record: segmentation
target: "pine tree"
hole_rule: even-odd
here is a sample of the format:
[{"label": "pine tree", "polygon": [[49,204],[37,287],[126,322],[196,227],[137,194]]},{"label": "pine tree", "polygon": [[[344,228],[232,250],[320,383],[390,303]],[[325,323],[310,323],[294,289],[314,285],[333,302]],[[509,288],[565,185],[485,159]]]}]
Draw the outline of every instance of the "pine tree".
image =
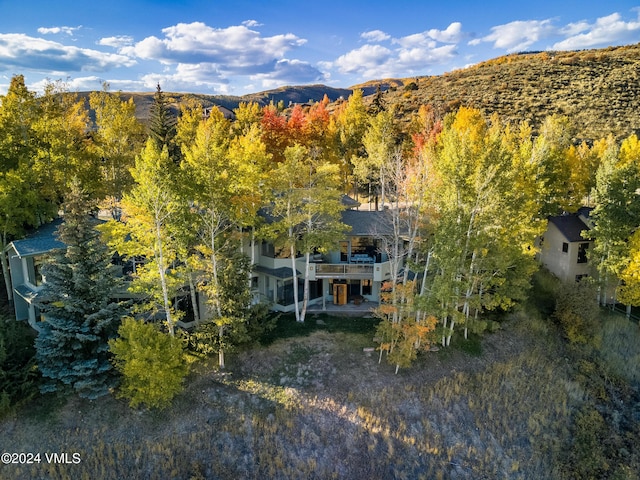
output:
[{"label": "pine tree", "polygon": [[91,207],[87,195],[75,181],[64,205],[64,221],[58,229],[58,237],[68,247],[53,254],[52,261],[43,266],[42,272],[46,280],[36,302],[45,318],[36,342],[37,360],[40,371],[47,382],[40,388],[44,392],[56,391],[65,386],[70,387],[82,397],[93,399],[106,394],[117,384],[110,361],[108,340],[114,337],[123,311],[121,304],[111,298],[117,285],[117,281],[106,245],[102,242],[91,215]]},{"label": "pine tree", "polygon": [[150,116],[150,120],[149,135],[154,141],[158,150],[162,150],[166,146],[170,158],[175,164],[179,164],[181,157],[180,148],[176,140],[177,130],[177,121],[175,117],[172,113],[167,99],[161,89],[158,83],[156,93],[154,96],[154,102],[151,107]]}]

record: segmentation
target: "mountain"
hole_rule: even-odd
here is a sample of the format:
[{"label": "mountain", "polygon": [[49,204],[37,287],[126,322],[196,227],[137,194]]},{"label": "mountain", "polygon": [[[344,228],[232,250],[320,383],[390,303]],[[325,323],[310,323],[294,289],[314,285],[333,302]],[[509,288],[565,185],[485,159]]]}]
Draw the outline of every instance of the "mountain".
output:
[{"label": "mountain", "polygon": [[[322,85],[292,86],[241,96],[227,96],[165,92],[175,108],[189,97],[197,99],[204,107],[219,106],[225,111],[234,109],[242,102],[256,102],[261,105],[281,102],[285,105],[321,101],[326,94],[331,101],[348,98],[355,89],[361,89],[370,100],[378,88],[384,92],[383,99],[388,106],[395,105],[400,121],[408,121],[421,104],[429,104],[442,114],[455,110],[462,105],[477,108],[488,116],[496,112],[503,121],[529,121],[535,131],[547,115],[556,114],[569,116],[574,123],[576,140],[595,140],[611,134],[621,139],[633,133],[640,133],[640,44],[626,46],[567,52],[530,52],[506,55],[443,75],[398,79],[375,80],[348,88],[335,88]],[[137,116],[144,121],[148,118],[154,93],[121,93],[124,100],[133,97],[137,107]]]},{"label": "mountain", "polygon": [[640,44],[620,47],[566,52],[533,52],[507,55],[443,75],[404,79],[401,88],[392,87],[383,95],[386,103],[397,107],[399,117],[407,119],[421,104],[429,104],[442,113],[454,110],[463,105],[479,109],[488,116],[496,112],[502,120],[518,122],[526,119],[536,130],[547,115],[556,114],[568,116],[574,124],[576,140],[592,140],[602,138],[611,134],[620,139],[640,131]]},{"label": "mountain", "polygon": [[[180,104],[185,102],[189,99],[196,99],[205,109],[214,106],[220,107],[225,114],[237,108],[240,103],[246,103],[255,102],[262,106],[272,103],[277,104],[282,101],[286,107],[293,103],[304,103],[321,101],[325,95],[333,102],[342,98],[347,99],[352,93],[353,89],[336,88],[320,85],[310,85],[308,86],[289,86],[267,91],[239,96],[213,95],[185,93],[164,92],[175,114],[178,112]],[[132,92],[120,92],[121,97],[124,101],[133,98],[136,108],[136,116],[145,123],[149,117],[151,106],[153,104],[155,92],[144,93]],[[80,96],[87,99],[90,92],[80,92]],[[369,86],[366,91],[375,91],[375,87]]]}]

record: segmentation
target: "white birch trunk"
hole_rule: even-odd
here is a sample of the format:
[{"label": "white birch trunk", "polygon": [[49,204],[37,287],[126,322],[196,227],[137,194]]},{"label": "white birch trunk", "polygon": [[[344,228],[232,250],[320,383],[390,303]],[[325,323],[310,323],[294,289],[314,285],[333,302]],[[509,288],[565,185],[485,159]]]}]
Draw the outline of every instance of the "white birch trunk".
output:
[{"label": "white birch trunk", "polygon": [[297,322],[303,321],[301,318],[300,313],[298,297],[298,281],[296,265],[296,251],[295,247],[292,242],[290,249],[290,253],[292,265],[293,289],[295,316]]},{"label": "white birch trunk", "polygon": [[194,318],[196,325],[200,323],[200,315],[198,302],[197,298],[195,285],[193,279],[193,273],[190,269],[187,274],[189,283],[190,293]]},{"label": "white birch trunk", "polygon": [[250,246],[251,254],[251,267],[249,270],[248,277],[249,275],[248,281],[248,285],[250,290],[251,290],[252,284],[252,271],[253,267],[256,263],[255,252],[255,244],[256,246],[255,237],[255,226],[252,226]]},{"label": "white birch trunk", "polygon": [[175,336],[174,321],[171,312],[171,306],[168,293],[168,289],[166,277],[164,254],[161,233],[161,226],[160,222],[156,222],[156,249],[158,257],[158,267],[161,286],[167,326],[169,333],[172,337]]},{"label": "white birch trunk", "polygon": [[454,329],[455,321],[452,319],[450,323],[450,327],[448,337],[447,335],[446,345],[447,347],[451,345],[450,344],[451,339]]},{"label": "white birch trunk", "polygon": [[448,317],[445,313],[443,320],[443,331],[442,340],[441,342],[443,347],[447,346],[446,345],[446,337],[444,332],[446,331],[447,327],[447,321]]},{"label": "white birch trunk", "polygon": [[310,253],[306,251],[305,256],[305,274],[304,283],[303,300],[301,312],[300,317],[300,321],[304,322],[308,305],[309,295],[309,291],[310,285],[308,275],[309,277],[310,257]]},{"label": "white birch trunk", "polygon": [[[225,366],[225,358],[224,351],[222,347],[221,346],[218,353],[219,361],[219,368],[224,370]],[[222,346],[222,339],[224,335],[224,326],[219,326],[219,336],[221,344]]]}]

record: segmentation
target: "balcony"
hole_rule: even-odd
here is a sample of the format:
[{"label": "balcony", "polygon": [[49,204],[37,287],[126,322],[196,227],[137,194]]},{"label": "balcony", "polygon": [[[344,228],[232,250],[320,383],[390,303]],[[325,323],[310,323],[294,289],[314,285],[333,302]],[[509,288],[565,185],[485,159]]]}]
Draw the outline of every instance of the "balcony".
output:
[{"label": "balcony", "polygon": [[348,264],[344,263],[336,264],[331,264],[317,263],[315,266],[315,278],[340,278],[363,279],[372,278],[374,274],[374,264]]}]

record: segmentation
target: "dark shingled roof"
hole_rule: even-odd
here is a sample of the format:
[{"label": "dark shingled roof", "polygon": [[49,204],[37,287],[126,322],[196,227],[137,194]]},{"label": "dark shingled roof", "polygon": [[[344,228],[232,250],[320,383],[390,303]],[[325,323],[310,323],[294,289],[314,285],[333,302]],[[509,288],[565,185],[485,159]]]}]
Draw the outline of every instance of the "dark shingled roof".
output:
[{"label": "dark shingled roof", "polygon": [[66,248],[65,244],[57,239],[56,233],[57,229],[62,222],[61,217],[49,223],[43,225],[31,234],[22,239],[16,240],[11,243],[20,257],[32,256],[49,252],[56,249]]},{"label": "dark shingled roof", "polygon": [[374,236],[389,235],[393,233],[393,229],[389,212],[387,211],[370,211],[344,210],[342,213],[342,222],[351,227],[351,231],[347,234],[353,236]]},{"label": "dark shingled roof", "polygon": [[[258,265],[254,267],[254,271],[264,273],[271,276],[283,279],[293,277],[292,268],[286,267],[282,267],[275,269],[270,268]],[[297,275],[301,275],[301,273],[296,269]]]},{"label": "dark shingled roof", "polygon": [[360,206],[360,202],[345,194],[343,194],[341,198],[341,203],[347,208],[356,208]]},{"label": "dark shingled roof", "polygon": [[570,214],[566,215],[556,216],[549,217],[549,222],[553,223],[567,240],[570,242],[577,242],[589,240],[581,236],[581,232],[590,229],[579,217],[577,214]]}]

